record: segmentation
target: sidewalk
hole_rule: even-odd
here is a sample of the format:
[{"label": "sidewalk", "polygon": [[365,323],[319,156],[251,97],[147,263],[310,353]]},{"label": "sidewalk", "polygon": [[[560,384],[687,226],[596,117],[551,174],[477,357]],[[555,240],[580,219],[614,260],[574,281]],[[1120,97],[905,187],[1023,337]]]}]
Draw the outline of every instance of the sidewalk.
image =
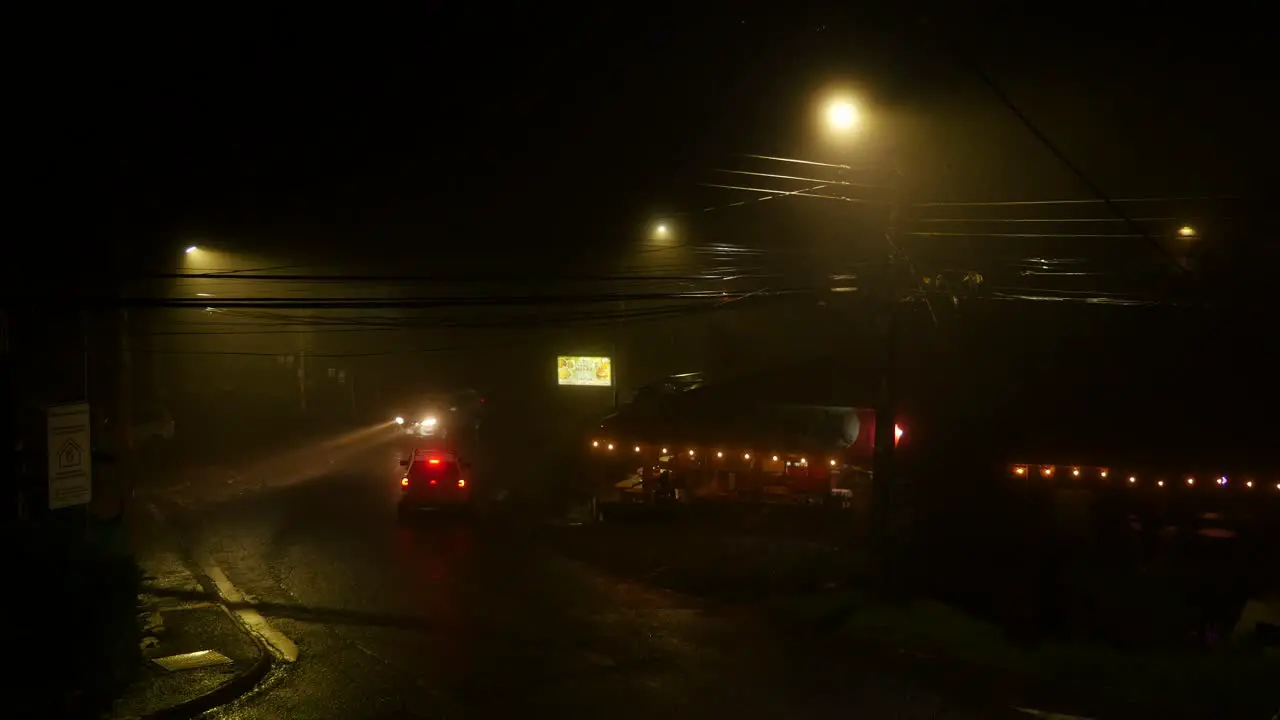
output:
[{"label": "sidewalk", "polygon": [[220,603],[220,598],[184,560],[173,537],[156,515],[141,506],[134,516],[133,543],[137,559],[146,576],[138,603],[143,617],[142,665],[133,683],[117,699],[111,717],[121,720],[135,718],[187,718],[231,701],[252,689],[271,668],[271,656]]}]

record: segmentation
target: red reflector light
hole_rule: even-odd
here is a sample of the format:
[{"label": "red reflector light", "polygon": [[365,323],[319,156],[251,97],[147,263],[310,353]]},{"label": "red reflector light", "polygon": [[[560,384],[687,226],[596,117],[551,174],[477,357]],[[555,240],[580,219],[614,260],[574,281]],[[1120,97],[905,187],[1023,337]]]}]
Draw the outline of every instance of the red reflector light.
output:
[{"label": "red reflector light", "polygon": [[439,465],[442,461],[438,458],[431,458],[428,460],[428,464],[433,465]]},{"label": "red reflector light", "polygon": [[894,441],[895,447],[902,438],[904,434],[903,428],[899,425],[895,425],[894,432]]},{"label": "red reflector light", "polygon": [[402,487],[407,487],[409,484],[409,478],[405,477],[401,479],[401,483],[400,483]]},{"label": "red reflector light", "polygon": [[431,486],[437,485],[437,481],[434,479],[433,479],[429,481],[429,485],[433,485]]},{"label": "red reflector light", "polygon": [[466,482],[465,479],[459,479],[457,482],[458,488],[462,488],[466,486]]}]

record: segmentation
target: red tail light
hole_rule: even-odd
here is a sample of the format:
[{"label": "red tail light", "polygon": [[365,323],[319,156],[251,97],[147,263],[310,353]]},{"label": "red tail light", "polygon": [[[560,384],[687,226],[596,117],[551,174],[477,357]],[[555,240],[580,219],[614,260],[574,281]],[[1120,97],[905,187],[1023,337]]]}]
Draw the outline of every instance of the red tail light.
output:
[{"label": "red tail light", "polygon": [[903,428],[899,425],[895,424],[894,433],[894,444],[895,446],[899,443],[902,438],[904,434]]},{"label": "red tail light", "polygon": [[439,465],[442,461],[438,458],[430,458],[427,462],[431,465]]},{"label": "red tail light", "polygon": [[457,487],[462,488],[466,487],[466,480],[464,479],[459,479],[457,482]]},{"label": "red tail light", "polygon": [[437,480],[433,479],[432,479],[429,481],[429,485],[433,486],[437,485]]}]

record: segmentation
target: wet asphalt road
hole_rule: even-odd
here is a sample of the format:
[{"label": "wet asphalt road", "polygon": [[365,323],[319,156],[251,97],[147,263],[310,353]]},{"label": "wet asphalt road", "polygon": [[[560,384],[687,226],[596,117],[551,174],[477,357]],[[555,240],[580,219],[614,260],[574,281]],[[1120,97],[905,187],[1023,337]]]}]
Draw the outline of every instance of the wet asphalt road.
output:
[{"label": "wet asphalt road", "polygon": [[617,578],[564,556],[536,523],[515,522],[498,514],[471,522],[396,521],[397,467],[387,447],[348,455],[309,477],[200,503],[192,492],[180,491],[169,512],[193,549],[209,556],[278,629],[299,645],[299,662],[277,667],[258,690],[215,713],[222,718],[360,718],[525,717],[969,718],[1026,717],[994,703],[931,690],[925,681],[881,665],[831,641],[792,636],[746,609],[728,608]]}]

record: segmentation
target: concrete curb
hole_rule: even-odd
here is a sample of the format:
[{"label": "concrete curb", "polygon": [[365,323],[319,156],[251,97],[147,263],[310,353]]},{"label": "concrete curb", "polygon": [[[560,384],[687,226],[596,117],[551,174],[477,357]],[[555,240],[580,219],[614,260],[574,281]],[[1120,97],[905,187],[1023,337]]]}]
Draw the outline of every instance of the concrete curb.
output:
[{"label": "concrete curb", "polygon": [[[190,559],[190,551],[179,532],[177,536],[187,570],[193,575],[197,582],[219,600],[215,603],[236,627],[250,639],[258,650],[258,656],[251,665],[227,681],[207,692],[163,709],[139,716],[136,720],[183,720],[196,717],[213,709],[230,703],[244,696],[256,688],[263,680],[275,664],[275,656],[265,640],[248,626],[238,614],[229,608],[216,583],[199,565]],[[152,504],[151,508],[155,518],[172,531],[176,531],[167,515],[159,506]]]},{"label": "concrete curb", "polygon": [[247,630],[234,614],[227,609],[224,604],[218,603],[220,607],[236,625],[243,632],[251,638],[259,650],[258,658],[252,665],[234,677],[210,691],[172,706],[141,716],[139,720],[183,720],[196,717],[213,709],[237,700],[252,691],[266,676],[273,666],[273,656],[261,639]]}]

